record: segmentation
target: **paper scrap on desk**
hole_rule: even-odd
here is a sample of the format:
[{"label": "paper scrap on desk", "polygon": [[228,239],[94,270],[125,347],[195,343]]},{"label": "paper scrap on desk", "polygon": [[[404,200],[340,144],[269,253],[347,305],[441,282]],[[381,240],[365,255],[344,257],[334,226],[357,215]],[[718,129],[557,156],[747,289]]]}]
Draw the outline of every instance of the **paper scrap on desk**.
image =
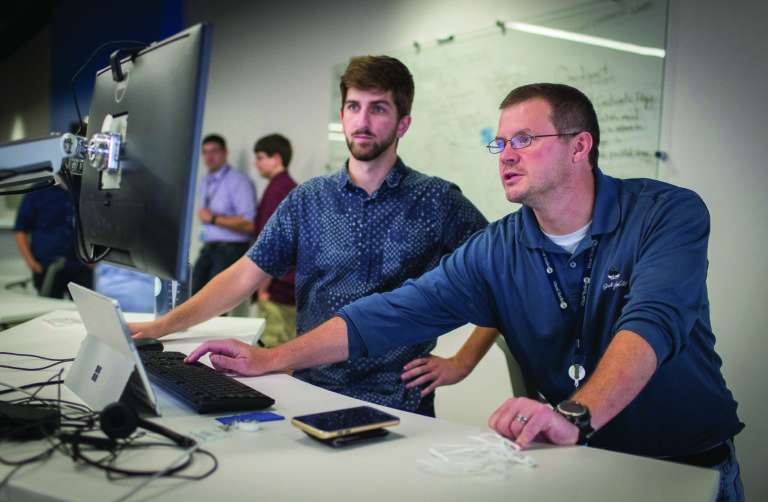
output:
[{"label": "paper scrap on desk", "polygon": [[229,437],[233,434],[229,431],[224,429],[220,426],[209,426],[190,431],[188,435],[199,444]]},{"label": "paper scrap on desk", "polygon": [[230,425],[236,422],[250,420],[256,420],[263,422],[279,420],[284,420],[283,416],[268,412],[252,412],[250,413],[242,414],[224,417],[219,417],[215,419],[225,425]]},{"label": "paper scrap on desk", "polygon": [[59,328],[62,327],[68,327],[81,326],[82,322],[79,318],[67,317],[60,317],[62,318],[57,318],[43,319],[43,322],[53,327]]}]

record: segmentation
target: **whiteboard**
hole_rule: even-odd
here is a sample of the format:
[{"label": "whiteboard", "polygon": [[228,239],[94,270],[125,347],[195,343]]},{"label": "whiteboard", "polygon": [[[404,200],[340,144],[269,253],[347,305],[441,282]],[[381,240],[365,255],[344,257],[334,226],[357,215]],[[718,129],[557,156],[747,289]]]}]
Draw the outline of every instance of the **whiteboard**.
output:
[{"label": "whiteboard", "polygon": [[[508,92],[519,85],[537,82],[565,83],[578,88],[593,101],[601,128],[599,167],[607,174],[624,178],[657,176],[662,83],[664,59],[508,29],[496,29],[431,46],[388,53],[401,60],[414,75],[415,89],[411,127],[398,146],[398,153],[407,165],[419,171],[455,182],[491,222],[520,207],[506,200],[498,172],[498,156],[490,154],[485,146],[495,137],[500,113],[499,106]],[[336,171],[349,155],[344,141],[330,141],[330,169]],[[332,115],[338,123],[340,96],[334,99]],[[346,68],[346,63],[334,67],[334,83]],[[616,31],[610,22],[602,22],[601,29]],[[617,17],[614,21],[626,23],[626,19]],[[640,21],[649,22],[645,15]]]}]

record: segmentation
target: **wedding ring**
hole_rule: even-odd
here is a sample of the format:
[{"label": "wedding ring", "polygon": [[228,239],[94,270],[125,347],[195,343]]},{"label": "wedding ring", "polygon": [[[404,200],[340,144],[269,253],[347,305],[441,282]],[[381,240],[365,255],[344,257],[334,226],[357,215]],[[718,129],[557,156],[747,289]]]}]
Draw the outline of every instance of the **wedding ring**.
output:
[{"label": "wedding ring", "polygon": [[523,424],[524,426],[528,421],[529,420],[527,417],[517,414],[514,418],[514,420],[519,422]]}]

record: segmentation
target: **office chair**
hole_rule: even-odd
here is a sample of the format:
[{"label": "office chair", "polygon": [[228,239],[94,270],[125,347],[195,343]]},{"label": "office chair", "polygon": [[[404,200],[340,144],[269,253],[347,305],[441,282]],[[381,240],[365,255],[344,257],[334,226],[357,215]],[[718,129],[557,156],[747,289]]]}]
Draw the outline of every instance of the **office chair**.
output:
[{"label": "office chair", "polygon": [[39,296],[44,297],[48,297],[52,289],[57,274],[62,270],[63,270],[66,264],[66,259],[63,257],[57,257],[46,270],[42,284],[39,291]]},{"label": "office chair", "polygon": [[506,359],[514,397],[524,397],[545,402],[546,401],[536,388],[532,379],[526,374],[522,370],[509,349],[503,337],[499,336],[496,341],[496,345],[500,348]]},{"label": "office chair", "polygon": [[27,278],[6,283],[4,286],[6,290],[15,291],[26,294],[33,294],[38,296],[47,297],[51,291],[57,274],[64,269],[66,262],[65,257],[57,257],[48,268],[45,275],[39,291],[35,293],[33,285],[33,279],[31,276]]}]

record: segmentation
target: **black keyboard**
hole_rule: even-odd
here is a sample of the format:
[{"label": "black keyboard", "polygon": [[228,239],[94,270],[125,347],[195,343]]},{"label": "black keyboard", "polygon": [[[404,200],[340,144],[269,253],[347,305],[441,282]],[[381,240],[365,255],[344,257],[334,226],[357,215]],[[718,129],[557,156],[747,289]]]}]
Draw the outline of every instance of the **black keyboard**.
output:
[{"label": "black keyboard", "polygon": [[150,380],[160,387],[192,407],[200,413],[214,413],[258,410],[266,408],[274,404],[274,400],[258,391],[199,362],[184,364],[185,354],[178,352],[138,351]]}]

